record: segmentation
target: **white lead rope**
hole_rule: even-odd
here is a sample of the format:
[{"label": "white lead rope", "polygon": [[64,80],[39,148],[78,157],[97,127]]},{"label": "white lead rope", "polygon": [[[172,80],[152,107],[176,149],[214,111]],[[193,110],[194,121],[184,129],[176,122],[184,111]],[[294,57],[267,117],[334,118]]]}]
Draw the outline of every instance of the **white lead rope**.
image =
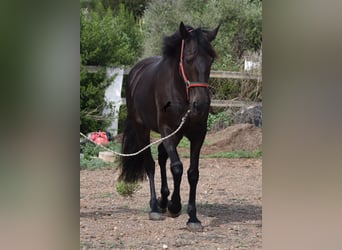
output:
[{"label": "white lead rope", "polygon": [[[173,132],[170,134],[151,143],[140,150],[134,153],[126,154],[116,152],[108,148],[107,148],[100,144],[96,144],[107,151],[109,151],[117,155],[125,157],[134,156],[139,154],[145,150],[153,145],[161,142],[169,138],[177,133],[185,123],[186,119],[190,112],[190,109],[189,109],[182,118],[181,122],[177,129]],[[81,132],[80,131],[80,135],[90,141],[91,141],[88,137]]]}]

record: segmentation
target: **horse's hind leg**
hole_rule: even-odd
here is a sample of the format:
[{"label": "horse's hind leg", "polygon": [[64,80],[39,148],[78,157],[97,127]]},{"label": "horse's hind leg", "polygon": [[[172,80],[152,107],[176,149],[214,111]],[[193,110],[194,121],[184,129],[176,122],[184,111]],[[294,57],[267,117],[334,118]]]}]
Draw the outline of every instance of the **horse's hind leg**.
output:
[{"label": "horse's hind leg", "polygon": [[162,213],[166,212],[166,209],[168,201],[168,197],[170,193],[168,186],[167,179],[166,168],[166,164],[168,157],[168,155],[164,147],[163,143],[160,143],[158,147],[158,162],[160,167],[161,175],[161,197],[159,201],[159,206],[161,210]]}]

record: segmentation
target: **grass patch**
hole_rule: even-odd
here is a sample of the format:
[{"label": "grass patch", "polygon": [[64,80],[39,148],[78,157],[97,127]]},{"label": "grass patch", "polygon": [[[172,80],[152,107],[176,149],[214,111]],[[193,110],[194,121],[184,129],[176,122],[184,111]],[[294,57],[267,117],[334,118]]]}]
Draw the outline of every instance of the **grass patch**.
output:
[{"label": "grass patch", "polygon": [[201,158],[262,158],[262,150],[246,151],[240,150],[238,151],[219,152],[213,154],[203,155],[201,155]]},{"label": "grass patch", "polygon": [[221,129],[225,128],[231,124],[232,123],[231,119],[228,115],[226,111],[222,111],[215,114],[209,113],[207,124],[207,129],[209,130],[218,131]]},{"label": "grass patch", "polygon": [[186,148],[190,149],[190,141],[185,137],[183,137],[180,142],[178,146],[179,147]]},{"label": "grass patch", "polygon": [[[211,154],[205,154],[201,153],[200,156],[200,158],[232,158],[230,159],[237,158],[262,158],[262,150],[246,151],[241,150],[237,151],[231,151],[223,152],[225,151],[218,152]],[[190,157],[190,153],[186,152],[182,152],[181,154],[180,152],[180,157],[184,158],[188,158]]]},{"label": "grass patch", "polygon": [[[93,170],[97,169],[118,167],[120,163],[118,159],[113,163],[107,163],[96,157],[100,151],[104,151],[101,148],[91,143],[87,144],[83,146],[83,151],[84,157],[81,157],[80,160],[81,169]],[[260,150],[248,151],[239,150],[237,151],[218,152],[211,154],[205,154],[201,153],[200,158],[262,158],[262,150],[258,149]],[[131,184],[122,184],[118,183],[117,191],[124,196],[129,196],[133,194],[136,190],[139,185],[135,184],[137,187]],[[190,149],[190,141],[185,137],[183,137],[180,142],[177,148],[184,149]],[[113,142],[110,142],[106,147],[117,152],[121,152],[121,144]],[[158,159],[158,144],[151,145],[151,151],[153,159],[156,160]],[[180,150],[179,153],[180,157],[185,158],[189,158],[190,154],[188,150]],[[151,139],[159,139],[160,135],[154,132],[151,132]],[[210,143],[205,140],[203,145],[210,145]]]},{"label": "grass patch", "polygon": [[[250,151],[238,150],[236,151],[218,152],[211,154],[205,154],[201,153],[200,158],[262,158],[262,151],[263,150],[259,149],[258,150]],[[185,137],[183,137],[177,147],[177,148],[182,149],[190,149],[190,141]],[[158,158],[158,151],[157,146],[159,145],[153,145],[151,149],[153,157],[156,161]],[[191,153],[187,150],[180,150],[182,151],[178,151],[181,158],[189,158]],[[208,145],[212,144],[205,140],[203,144],[204,145]]]},{"label": "grass patch", "polygon": [[128,196],[132,196],[135,192],[141,188],[141,186],[136,182],[132,183],[128,183],[123,181],[121,181],[116,184],[116,189],[118,193],[122,196],[126,197]]},{"label": "grass patch", "polygon": [[[178,148],[183,148],[190,149],[190,141],[185,137],[183,137],[177,147]],[[155,144],[151,146],[151,152],[154,160],[157,160],[158,158],[158,145],[160,144]],[[151,133],[151,138],[158,139],[160,139],[160,135],[156,133],[152,132],[154,133]],[[156,136],[157,134],[158,136],[158,137]],[[182,155],[181,153],[180,155]]]},{"label": "grass patch", "polygon": [[[107,169],[110,168],[116,167],[120,164],[116,161],[113,163],[109,162],[105,162],[101,159],[97,158],[99,153],[100,152],[105,150],[101,147],[95,144],[90,142],[86,142],[85,144],[81,145],[82,156],[80,156],[80,169],[83,170]],[[116,152],[120,152],[121,150],[121,144],[116,143],[114,142],[110,142],[109,144],[105,146],[107,148]]]},{"label": "grass patch", "polygon": [[91,158],[89,159],[84,157],[80,157],[80,169],[83,170],[88,170],[105,169],[115,167],[114,163],[111,163],[105,162],[101,159],[97,158]]},{"label": "grass patch", "polygon": [[[93,157],[97,157],[99,153],[99,152],[104,151],[104,149],[98,145],[94,143],[90,142],[87,142],[79,147],[81,147],[81,150],[84,156],[84,158],[89,159]],[[117,152],[121,152],[121,144],[113,141],[111,141],[106,145],[104,146],[110,150]]]},{"label": "grass patch", "polygon": [[121,152],[121,143],[113,142],[113,141],[109,143],[106,147],[111,150],[117,152]]}]

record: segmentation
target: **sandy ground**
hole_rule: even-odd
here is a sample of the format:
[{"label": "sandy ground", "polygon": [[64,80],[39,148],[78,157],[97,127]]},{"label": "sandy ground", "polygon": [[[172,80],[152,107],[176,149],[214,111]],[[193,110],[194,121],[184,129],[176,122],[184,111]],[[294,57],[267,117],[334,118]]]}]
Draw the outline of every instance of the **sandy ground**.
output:
[{"label": "sandy ground", "polygon": [[[203,232],[194,233],[187,230],[186,225],[188,218],[186,211],[189,187],[185,171],[183,175],[181,186],[181,194],[183,207],[181,216],[174,218],[167,218],[161,221],[152,221],[148,220],[149,204],[149,186],[147,181],[141,183],[141,188],[131,197],[122,197],[116,192],[115,185],[119,173],[117,169],[111,169],[90,171],[86,170],[80,171],[80,249],[262,249],[262,243],[262,159],[239,159],[207,158],[200,160],[200,178],[197,191],[197,212],[204,228]],[[219,132],[208,136],[208,140],[212,140],[210,146],[203,146],[203,153],[212,153],[214,149],[218,150],[235,147],[234,151],[248,144],[249,150],[261,146],[261,130],[249,125],[241,125],[227,128],[226,132]],[[156,176],[156,189],[160,190],[160,176],[159,171],[157,167]],[[172,192],[172,176],[169,170],[168,181]],[[189,159],[182,159],[186,171],[189,164]]]}]

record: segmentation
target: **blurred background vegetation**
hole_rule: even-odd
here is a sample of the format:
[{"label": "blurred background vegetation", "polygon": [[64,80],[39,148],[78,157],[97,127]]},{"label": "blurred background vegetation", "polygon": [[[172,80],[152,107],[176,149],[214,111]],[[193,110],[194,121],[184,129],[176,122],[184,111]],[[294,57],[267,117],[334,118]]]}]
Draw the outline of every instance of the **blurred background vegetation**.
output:
[{"label": "blurred background vegetation", "polygon": [[[105,130],[109,123],[103,115],[103,110],[106,106],[104,99],[104,92],[109,83],[104,70],[93,73],[87,72],[84,66],[93,65],[107,67],[121,67],[128,68],[132,66],[139,60],[146,57],[160,54],[162,36],[174,33],[177,29],[181,21],[194,27],[200,27],[212,29],[221,24],[217,38],[213,41],[213,45],[219,56],[212,66],[212,70],[237,71],[242,71],[244,64],[244,56],[250,53],[262,54],[262,0],[256,0],[118,0],[80,0],[80,60],[81,64],[80,103],[80,120],[81,132],[86,133],[92,131]],[[254,80],[216,79],[210,78],[211,90],[216,99],[235,99],[257,101],[261,101],[261,83]],[[125,115],[120,112],[119,130]],[[124,107],[120,109],[125,111]]]}]

